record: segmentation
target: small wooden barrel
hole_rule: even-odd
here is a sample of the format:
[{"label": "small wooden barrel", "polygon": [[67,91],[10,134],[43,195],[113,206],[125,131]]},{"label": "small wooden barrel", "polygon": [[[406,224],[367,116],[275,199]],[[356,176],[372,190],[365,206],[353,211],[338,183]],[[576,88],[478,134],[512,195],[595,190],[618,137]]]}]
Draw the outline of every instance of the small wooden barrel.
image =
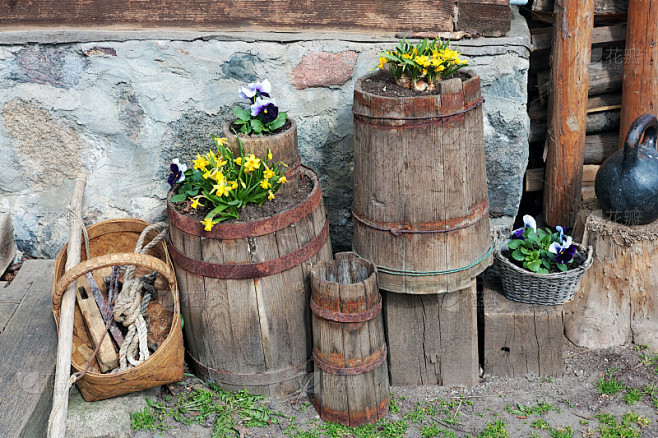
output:
[{"label": "small wooden barrel", "polygon": [[323,420],[337,422],[351,427],[375,422],[387,414],[390,400],[390,391],[386,358],[387,354],[381,311],[382,303],[377,284],[376,269],[372,263],[356,257],[353,252],[336,253],[336,261],[322,262],[311,271],[312,296],[311,303],[313,327],[313,357],[315,365],[314,382],[315,407]]},{"label": "small wooden barrel", "polygon": [[363,90],[364,81],[370,80],[372,75],[359,79],[355,85],[354,102],[354,191],[353,214],[354,228],[353,249],[362,257],[376,263],[379,274],[378,281],[381,289],[397,293],[426,294],[456,291],[470,286],[471,280],[492,263],[492,243],[490,233],[482,114],[479,76],[467,72],[469,78],[464,80],[458,78],[439,82],[441,94],[403,98],[379,96]]},{"label": "small wooden barrel", "polygon": [[168,213],[170,221],[170,250],[181,292],[181,307],[184,318],[184,331],[189,361],[196,373],[206,378],[211,378],[224,388],[231,390],[245,389],[269,398],[283,396],[297,391],[304,386],[310,369],[311,350],[310,313],[307,305],[310,295],[309,271],[318,261],[331,259],[331,248],[328,236],[328,223],[317,176],[311,169],[304,168],[301,175],[312,183],[313,189],[309,196],[288,210],[262,220],[217,225],[208,233],[198,221],[181,214],[168,202]]},{"label": "small wooden barrel", "polygon": [[[275,162],[284,162],[288,167],[285,174],[289,182],[281,187],[279,191],[281,195],[295,192],[298,186],[298,177],[301,171],[301,159],[298,150],[297,129],[295,121],[290,118],[291,126],[283,132],[274,135],[262,136],[240,136],[240,140],[242,144],[244,152],[252,153],[261,158],[266,157],[268,149],[272,152]],[[226,123],[223,127],[223,131],[225,136],[228,140],[230,148],[234,154],[239,154],[239,149],[238,138],[231,130],[232,121]]]}]

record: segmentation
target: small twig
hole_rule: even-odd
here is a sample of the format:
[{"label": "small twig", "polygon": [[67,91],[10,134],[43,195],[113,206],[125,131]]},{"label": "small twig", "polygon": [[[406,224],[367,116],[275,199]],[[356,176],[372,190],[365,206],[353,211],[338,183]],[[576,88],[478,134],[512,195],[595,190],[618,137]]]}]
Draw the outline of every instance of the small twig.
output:
[{"label": "small twig", "polygon": [[594,418],[583,416],[576,413],[572,413],[576,416],[583,419],[588,420],[592,420],[593,422]]},{"label": "small twig", "polygon": [[489,395],[483,395],[461,396],[455,396],[451,397],[451,399],[470,398],[477,398],[496,397],[500,395],[498,394],[491,394]]},{"label": "small twig", "polygon": [[595,350],[590,348],[583,351],[574,353],[563,358],[566,359],[585,353],[588,352]]}]

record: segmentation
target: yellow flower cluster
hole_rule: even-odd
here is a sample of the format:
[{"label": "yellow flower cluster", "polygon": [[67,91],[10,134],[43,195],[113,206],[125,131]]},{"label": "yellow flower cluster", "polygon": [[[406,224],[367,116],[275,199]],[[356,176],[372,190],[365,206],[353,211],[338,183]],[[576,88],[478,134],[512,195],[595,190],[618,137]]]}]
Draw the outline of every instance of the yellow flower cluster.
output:
[{"label": "yellow flower cluster", "polygon": [[432,83],[445,78],[467,64],[466,60],[460,59],[460,53],[449,48],[449,42],[438,39],[431,41],[424,39],[415,46],[403,39],[395,50],[383,52],[379,59],[379,69],[389,68],[397,80],[404,76],[415,82],[422,79]]},{"label": "yellow flower cluster", "polygon": [[198,154],[193,161],[193,168],[186,171],[177,195],[171,197],[171,202],[181,202],[186,200],[190,208],[197,209],[204,207],[211,209],[201,223],[206,231],[211,231],[215,225],[223,220],[238,217],[238,209],[249,203],[262,204],[265,200],[274,201],[276,191],[287,181],[283,173],[286,163],[273,162],[273,156],[269,149],[266,158],[259,158],[250,153],[244,154],[240,145],[240,155],[236,157],[228,146],[228,139],[212,136],[218,149],[209,151],[203,155]]}]

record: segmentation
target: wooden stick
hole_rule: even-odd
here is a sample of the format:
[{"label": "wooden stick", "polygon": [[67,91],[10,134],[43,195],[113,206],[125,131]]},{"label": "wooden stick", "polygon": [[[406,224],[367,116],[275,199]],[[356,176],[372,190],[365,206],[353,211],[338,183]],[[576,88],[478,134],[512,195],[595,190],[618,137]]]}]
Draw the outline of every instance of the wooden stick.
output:
[{"label": "wooden stick", "polygon": [[[71,364],[73,329],[75,304],[76,300],[77,280],[66,288],[62,298],[59,324],[57,360],[53,396],[53,408],[50,415],[48,434],[48,438],[64,438],[66,430],[66,420],[68,409],[69,380],[71,371]],[[81,259],[82,225],[75,217],[81,217],[84,190],[86,183],[86,174],[77,178],[74,184],[73,193],[69,206],[71,210],[69,229],[69,240],[67,252],[67,261],[65,266],[66,272],[79,264]]]},{"label": "wooden stick", "polygon": [[594,0],[557,0],[555,4],[555,22],[553,38],[551,81],[553,89],[549,96],[546,174],[546,190],[544,190],[544,218],[547,225],[553,226],[560,225],[570,227],[574,225],[581,195],[582,169],[586,131],[586,116],[589,81],[589,68],[594,12]]},{"label": "wooden stick", "polygon": [[639,116],[645,113],[651,113],[658,116],[658,21],[656,17],[658,9],[658,0],[631,0],[628,9],[628,19],[626,49],[626,54],[623,77],[622,104],[620,127],[619,148],[623,147],[626,135],[633,121]]}]

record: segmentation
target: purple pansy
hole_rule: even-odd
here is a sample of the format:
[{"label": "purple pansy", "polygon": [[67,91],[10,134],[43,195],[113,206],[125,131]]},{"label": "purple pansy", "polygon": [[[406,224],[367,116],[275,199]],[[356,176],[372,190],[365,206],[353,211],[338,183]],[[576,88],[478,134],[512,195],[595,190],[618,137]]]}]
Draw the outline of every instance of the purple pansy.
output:
[{"label": "purple pansy", "polygon": [[520,239],[525,240],[524,233],[528,228],[533,229],[536,233],[536,222],[532,216],[528,215],[524,215],[523,218],[524,223],[524,227],[517,229],[512,232],[512,237],[516,239]]},{"label": "purple pansy", "polygon": [[184,172],[188,169],[186,165],[180,163],[179,159],[173,159],[170,168],[170,174],[168,178],[168,182],[171,187],[176,183],[179,183],[185,180]]},{"label": "purple pansy", "polygon": [[241,87],[239,94],[242,99],[249,100],[253,104],[257,98],[261,96],[266,97],[270,97],[271,89],[271,85],[268,79],[266,79],[261,82],[256,82],[248,84],[246,87]]},{"label": "purple pansy", "polygon": [[565,264],[571,262],[576,251],[576,246],[572,244],[572,240],[571,236],[567,236],[562,243],[557,242],[553,242],[550,246],[548,250],[552,253],[556,254],[554,259],[556,263],[561,264]]},{"label": "purple pansy", "polygon": [[264,123],[268,123],[274,120],[278,117],[278,108],[274,99],[265,98],[257,97],[255,101],[251,106],[251,115],[254,117],[261,115]]}]

